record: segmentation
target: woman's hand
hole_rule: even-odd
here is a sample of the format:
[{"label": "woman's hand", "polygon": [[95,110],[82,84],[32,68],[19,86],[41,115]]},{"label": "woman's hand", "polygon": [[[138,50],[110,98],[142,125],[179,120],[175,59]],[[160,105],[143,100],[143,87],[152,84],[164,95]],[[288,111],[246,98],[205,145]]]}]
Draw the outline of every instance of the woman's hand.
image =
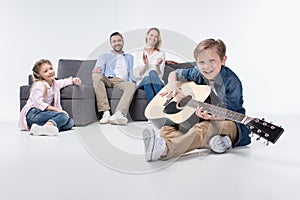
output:
[{"label": "woman's hand", "polygon": [[163,59],[162,58],[158,58],[156,64],[156,66],[159,66],[163,61]]},{"label": "woman's hand", "polygon": [[159,76],[161,73],[160,66],[163,61],[163,59],[162,58],[158,58],[156,62],[156,66],[155,64],[156,68],[156,70]]},{"label": "woman's hand", "polygon": [[142,57],[145,65],[147,66],[149,64],[149,60],[146,54],[144,53],[143,52],[143,57]]}]

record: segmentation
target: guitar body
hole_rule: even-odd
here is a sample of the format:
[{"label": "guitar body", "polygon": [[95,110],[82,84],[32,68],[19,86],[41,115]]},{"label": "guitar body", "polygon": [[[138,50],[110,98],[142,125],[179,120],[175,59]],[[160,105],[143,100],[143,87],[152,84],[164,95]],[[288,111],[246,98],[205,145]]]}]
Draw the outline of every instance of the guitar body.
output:
[{"label": "guitar body", "polygon": [[195,124],[200,122],[201,119],[194,113],[199,105],[206,111],[214,115],[246,125],[252,133],[254,133],[265,139],[269,142],[275,143],[284,131],[283,128],[267,122],[262,119],[254,118],[223,108],[204,102],[207,100],[214,102],[216,97],[208,85],[198,85],[193,82],[187,82],[183,83],[179,82],[177,86],[186,94],[185,98],[178,94],[174,97],[170,96],[161,96],[160,93],[166,91],[168,87],[168,85],[162,88],[161,92],[155,96],[147,106],[144,113],[147,119],[151,120],[154,126],[160,129],[161,127],[166,125],[177,126],[181,132],[185,132]]},{"label": "guitar body", "polygon": [[[195,114],[196,108],[188,105],[190,99],[194,99],[203,102],[207,99],[210,94],[211,90],[209,86],[205,85],[198,85],[193,82],[188,82],[184,83],[178,83],[178,87],[188,96],[184,97],[177,95],[173,98],[169,96],[162,96],[159,94],[156,95],[147,106],[145,110],[145,114],[146,118],[151,120],[154,125],[158,128],[160,128],[164,125],[179,125],[187,129],[191,128],[196,122],[199,122],[199,118]],[[159,93],[163,92],[169,88],[167,84]],[[183,99],[183,103],[181,103]]]}]

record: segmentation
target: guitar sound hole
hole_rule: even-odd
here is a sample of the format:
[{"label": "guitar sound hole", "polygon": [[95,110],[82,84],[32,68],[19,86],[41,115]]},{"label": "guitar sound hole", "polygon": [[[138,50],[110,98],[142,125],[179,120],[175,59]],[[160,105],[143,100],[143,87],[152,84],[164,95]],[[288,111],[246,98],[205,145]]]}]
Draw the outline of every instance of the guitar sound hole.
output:
[{"label": "guitar sound hole", "polygon": [[190,95],[188,96],[187,96],[182,99],[178,102],[172,101],[174,102],[165,102],[165,107],[163,111],[164,113],[169,114],[175,114],[181,112],[183,107],[185,107],[190,100],[192,100],[192,96]]},{"label": "guitar sound hole", "polygon": [[192,100],[192,96],[190,95],[187,96],[180,100],[179,104],[178,102],[178,107],[182,108],[186,106],[188,103],[189,102]]},{"label": "guitar sound hole", "polygon": [[180,112],[181,110],[176,108],[177,103],[175,102],[171,102],[166,106],[165,107],[163,111],[163,112],[167,114],[175,114]]}]

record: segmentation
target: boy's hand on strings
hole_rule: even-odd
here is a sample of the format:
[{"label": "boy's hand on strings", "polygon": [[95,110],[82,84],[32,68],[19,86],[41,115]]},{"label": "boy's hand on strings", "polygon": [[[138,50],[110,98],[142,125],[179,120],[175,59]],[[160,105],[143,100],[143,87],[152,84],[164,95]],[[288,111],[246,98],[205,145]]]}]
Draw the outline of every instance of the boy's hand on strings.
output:
[{"label": "boy's hand on strings", "polygon": [[205,120],[224,120],[224,119],[215,115],[211,114],[204,110],[203,109],[203,108],[199,106],[196,110],[196,115],[201,118]]}]

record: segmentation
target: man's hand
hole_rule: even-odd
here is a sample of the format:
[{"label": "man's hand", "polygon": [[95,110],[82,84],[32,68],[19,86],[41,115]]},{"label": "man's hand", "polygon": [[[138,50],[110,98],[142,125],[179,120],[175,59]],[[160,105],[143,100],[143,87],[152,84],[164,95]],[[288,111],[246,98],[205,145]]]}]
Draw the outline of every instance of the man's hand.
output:
[{"label": "man's hand", "polygon": [[102,70],[103,72],[102,68],[98,67],[95,67],[92,72],[95,73],[101,73],[102,75]]}]

